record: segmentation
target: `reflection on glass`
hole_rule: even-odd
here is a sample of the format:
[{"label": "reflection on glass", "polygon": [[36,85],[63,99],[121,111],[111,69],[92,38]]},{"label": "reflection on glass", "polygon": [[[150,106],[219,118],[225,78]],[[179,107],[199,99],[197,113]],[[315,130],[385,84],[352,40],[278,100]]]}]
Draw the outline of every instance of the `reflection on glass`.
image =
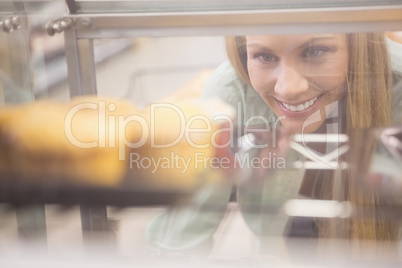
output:
[{"label": "reflection on glass", "polygon": [[203,84],[213,70],[225,59],[224,42],[223,37],[180,37],[158,38],[114,39],[97,39],[94,46],[95,52],[97,90],[99,94],[123,98],[130,101],[137,106],[142,109],[151,103],[165,99],[172,95],[178,95],[177,98],[190,97],[199,98],[202,91]]},{"label": "reflection on glass", "polygon": [[[226,144],[232,150],[214,151],[210,154],[221,160],[230,156],[236,166],[229,166],[229,181],[219,185],[207,185],[176,207],[169,209],[151,220],[146,231],[147,241],[160,251],[184,251],[213,243],[212,237],[225,221],[227,204],[231,197],[251,235],[263,245],[267,237],[340,238],[352,241],[353,254],[359,254],[359,244],[368,240],[374,244],[381,240],[387,247],[374,247],[377,253],[384,251],[395,253],[398,241],[401,186],[401,140],[400,133],[402,98],[400,83],[402,68],[399,60],[402,44],[391,34],[373,33],[325,34],[296,35],[216,37],[111,39],[94,41],[97,89],[99,94],[126,99],[137,114],[152,122],[149,106],[154,103],[183,104],[189,112],[184,114],[184,122],[178,122],[168,113],[159,113],[162,130],[158,135],[162,139],[178,129],[178,125],[192,120],[197,101],[203,102],[205,114],[228,115],[216,108],[210,98],[219,98],[233,108],[238,117],[229,116],[227,133],[234,142]],[[147,142],[149,158],[161,156],[169,163],[171,153],[188,157],[198,149],[185,143],[158,152]],[[11,102],[5,92],[19,92],[18,79],[7,79],[2,77],[3,102]],[[170,180],[178,179],[179,170],[165,168],[161,174],[173,171]],[[206,177],[215,175],[210,165],[200,172]],[[12,64],[2,56],[1,69],[11,68]],[[0,38],[1,52],[10,49],[9,43],[3,44]],[[203,134],[210,140],[213,134],[202,128]],[[41,50],[44,41],[37,40],[36,49]],[[261,246],[259,253],[266,254],[270,249]],[[138,179],[138,172],[132,172],[130,179]],[[6,71],[4,77],[13,75],[13,71]],[[226,51],[222,51],[224,38],[226,42]],[[54,52],[44,51],[45,58]],[[92,119],[99,115],[92,110]],[[137,134],[143,131],[136,128]]]},{"label": "reflection on glass", "polygon": [[290,0],[285,2],[280,0],[269,0],[265,1],[257,0],[240,0],[236,1],[224,0],[213,1],[199,0],[183,1],[161,0],[144,1],[132,0],[115,1],[105,0],[77,0],[73,1],[69,1],[70,12],[75,13],[91,13],[105,11],[112,12],[161,12],[184,11],[200,11],[245,10],[278,9],[308,8],[327,7],[339,7],[362,6],[394,5],[398,4],[398,1],[388,0],[389,1],[369,0],[346,0],[342,1],[326,0],[317,1],[315,0]]},{"label": "reflection on glass", "polygon": [[381,196],[384,198],[390,198],[401,195],[402,187],[402,128],[400,125],[399,127],[395,127],[377,130],[368,137],[367,144],[371,143],[375,144],[371,159],[369,165],[368,171],[361,171],[361,173],[365,174],[367,178],[367,183],[372,187],[380,189]]},{"label": "reflection on glass", "polygon": [[[399,64],[392,59],[400,55],[401,45],[388,39],[384,34],[379,33],[327,34],[280,36],[248,36],[226,37],[226,45],[229,59],[216,70],[205,87],[204,96],[219,96],[241,111],[239,124],[248,126],[257,122],[281,126],[302,143],[290,147],[298,152],[293,160],[287,160],[286,164],[301,161],[291,168],[292,172],[271,168],[260,174],[261,166],[252,168],[252,172],[247,173],[248,181],[238,185],[238,202],[247,223],[257,235],[283,235],[326,238],[350,238],[355,246],[365,239],[392,243],[398,240],[398,227],[388,218],[383,218],[373,212],[381,206],[400,203],[399,196],[395,195],[386,201],[377,197],[385,189],[381,187],[365,187],[366,171],[375,148],[366,134],[372,128],[385,127],[402,123],[392,114],[401,114],[401,103],[395,103],[395,99],[401,100],[401,91],[393,86],[393,80],[397,83],[402,71]],[[358,216],[352,213],[349,219],[343,220],[336,217],[329,220],[317,216],[288,218],[281,222],[277,220],[284,215],[281,209],[287,199],[309,199],[347,201],[357,211],[363,210]],[[255,149],[254,155],[262,164],[264,149]],[[306,160],[314,160],[312,164],[324,164],[329,167],[313,168],[318,165],[307,164]],[[271,154],[278,148],[267,148]],[[307,152],[300,154],[303,149]],[[349,145],[344,145],[345,140]]]},{"label": "reflection on glass", "polygon": [[[1,96],[0,98],[2,103],[12,103],[29,102],[33,100],[33,91],[31,87],[31,72],[29,64],[29,48],[28,37],[26,34],[26,29],[25,20],[22,16],[19,20],[22,25],[14,30],[8,32],[0,31],[0,86]],[[10,14],[7,18],[11,18]]]}]

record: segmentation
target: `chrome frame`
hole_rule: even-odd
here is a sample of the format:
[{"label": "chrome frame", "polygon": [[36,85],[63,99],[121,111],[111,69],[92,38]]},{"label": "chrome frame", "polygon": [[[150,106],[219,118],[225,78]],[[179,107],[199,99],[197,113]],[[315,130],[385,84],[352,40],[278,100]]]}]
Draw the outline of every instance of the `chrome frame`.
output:
[{"label": "chrome frame", "polygon": [[[67,61],[69,73],[68,77],[71,95],[96,94],[96,82],[95,67],[93,61],[93,46],[90,39],[103,38],[178,36],[225,35],[293,34],[308,33],[339,33],[372,31],[394,31],[402,29],[402,5],[390,5],[388,6],[340,7],[332,8],[312,8],[259,10],[187,12],[139,13],[122,13],[65,15],[65,18],[71,19],[73,26],[65,31]],[[74,1],[67,1],[71,10]],[[86,43],[78,40],[88,40],[87,45]]]},{"label": "chrome frame", "polygon": [[379,6],[382,5],[396,5],[400,4],[400,0],[345,0],[341,1],[333,0],[302,0],[289,0],[285,1],[281,0],[239,0],[235,1],[227,0],[217,0],[213,1],[199,0],[184,1],[180,0],[163,0],[141,1],[136,0],[126,1],[117,0],[113,1],[105,1],[99,0],[95,1],[81,0],[66,0],[69,11],[72,14],[106,13],[126,12],[136,13],[143,12],[168,12],[211,11],[251,10],[295,9],[296,8],[314,8],[331,7],[329,8],[346,7]]},{"label": "chrome frame", "polygon": [[95,94],[97,93],[96,88],[96,83],[95,64],[93,46],[93,39],[78,39],[76,31],[72,30],[72,31],[65,31],[66,54],[66,58],[68,71],[68,82],[70,90],[70,95],[73,96]]},{"label": "chrome frame", "polygon": [[[8,62],[3,67],[0,61],[0,68],[5,67],[5,69],[9,71],[9,74],[4,73],[4,84],[0,82],[0,94],[2,94],[0,101],[0,105],[6,103],[30,102],[34,101],[33,79],[30,67],[31,58],[29,49],[30,47],[30,34],[27,17],[22,13],[24,9],[22,3],[7,2],[0,4],[0,8],[7,7],[8,9],[2,10],[0,9],[0,37],[7,46],[8,50],[6,57],[2,59],[3,63]],[[15,22],[9,27],[5,27],[4,23],[14,21],[15,18]]]},{"label": "chrome frame", "polygon": [[68,15],[75,20],[92,19],[92,26],[85,28],[77,25],[77,38],[103,38],[149,36],[166,36],[179,35],[183,36],[202,35],[234,35],[267,34],[288,34],[334,32],[392,31],[402,29],[402,5],[394,6],[356,7],[332,8],[298,9],[257,10],[235,11],[184,12],[154,13],[132,13]]},{"label": "chrome frame", "polygon": [[[92,39],[102,38],[143,37],[221,35],[292,34],[309,33],[340,33],[372,31],[396,31],[402,29],[402,5],[351,7],[321,8],[311,8],[259,10],[173,12],[151,13],[138,13],[71,14],[78,11],[75,0],[65,0],[70,13],[64,17],[72,20],[72,27],[64,30],[66,46],[66,53],[68,69],[68,80],[71,96],[90,94],[96,94],[96,74]],[[107,221],[105,206],[101,208],[81,207],[81,214],[85,240],[90,240],[91,233],[95,229],[91,226],[87,225],[88,221],[97,221],[103,229]],[[94,218],[94,211],[102,212],[100,217]],[[342,187],[337,183],[336,188]]]},{"label": "chrome frame", "polygon": [[[2,66],[0,60],[0,69],[3,67],[8,67],[9,74],[5,73],[7,75],[8,85],[4,84],[0,81],[0,94],[4,94],[4,99],[0,96],[0,106],[7,103],[30,102],[34,101],[33,79],[30,68],[31,64],[31,58],[29,49],[30,45],[30,34],[27,17],[24,13],[24,5],[20,2],[9,1],[0,3],[0,19],[1,23],[0,32],[0,36],[8,48],[8,54],[3,59],[7,66]],[[28,241],[35,240],[41,246],[45,246],[47,238],[45,211],[44,205],[40,204],[27,207],[16,207],[16,217],[18,233],[19,237]],[[13,27],[7,31],[3,28],[3,24],[6,19],[10,20],[13,18],[18,18],[18,25],[13,25]],[[6,94],[6,90],[16,91],[13,94]]]}]

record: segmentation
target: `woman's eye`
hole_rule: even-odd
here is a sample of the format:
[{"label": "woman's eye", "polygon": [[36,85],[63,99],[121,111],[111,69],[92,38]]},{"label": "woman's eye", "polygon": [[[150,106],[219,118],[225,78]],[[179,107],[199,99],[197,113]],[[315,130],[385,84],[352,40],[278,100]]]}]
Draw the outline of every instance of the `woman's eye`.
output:
[{"label": "woman's eye", "polygon": [[303,57],[308,58],[312,58],[317,57],[329,51],[329,48],[325,47],[310,47],[312,48],[307,48],[303,53]]},{"label": "woman's eye", "polygon": [[257,57],[255,58],[257,58],[264,62],[271,62],[276,61],[277,57],[271,54],[259,54],[255,56]]}]

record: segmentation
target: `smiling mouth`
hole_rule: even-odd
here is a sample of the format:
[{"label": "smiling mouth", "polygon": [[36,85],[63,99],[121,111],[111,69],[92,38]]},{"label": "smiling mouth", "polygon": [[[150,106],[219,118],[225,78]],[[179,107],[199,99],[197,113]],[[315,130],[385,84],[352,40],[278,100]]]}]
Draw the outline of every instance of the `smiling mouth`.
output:
[{"label": "smiling mouth", "polygon": [[317,101],[318,97],[317,95],[316,97],[303,103],[296,105],[292,105],[282,102],[278,101],[284,106],[282,107],[286,108],[286,110],[294,112],[299,112],[303,111],[307,109],[311,106]]}]

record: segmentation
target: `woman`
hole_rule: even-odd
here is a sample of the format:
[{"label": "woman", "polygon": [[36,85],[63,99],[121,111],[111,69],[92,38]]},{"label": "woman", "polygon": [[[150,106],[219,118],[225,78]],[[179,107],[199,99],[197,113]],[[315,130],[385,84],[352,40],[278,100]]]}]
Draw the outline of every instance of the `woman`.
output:
[{"label": "woman", "polygon": [[[294,133],[347,133],[352,143],[361,142],[360,132],[356,129],[388,126],[396,122],[401,111],[399,104],[392,105],[392,71],[384,33],[361,33],[357,34],[327,34],[307,35],[226,37],[226,44],[229,61],[223,64],[218,68],[206,86],[204,96],[219,96],[239,110],[239,124],[254,122],[262,117],[274,121],[279,119],[284,128]],[[370,240],[392,242],[398,240],[398,226],[391,222],[381,220],[372,216],[367,219],[351,219],[341,228],[334,228],[333,222],[315,220],[319,237],[337,237],[348,238],[355,242]],[[323,199],[333,199],[333,172],[313,172],[307,171],[297,193],[308,198]],[[383,204],[374,188],[364,190],[355,178],[356,172],[352,170],[343,176],[344,198],[358,207],[368,206],[374,209]],[[256,196],[250,192],[263,188],[262,183],[250,190],[248,186],[239,187],[239,197],[246,191],[239,203],[244,202],[243,211],[252,206],[247,200],[249,196]],[[253,230],[253,220],[246,212],[245,219]],[[336,127],[328,128],[336,117]],[[396,99],[400,99],[401,92],[396,92]],[[351,162],[355,160],[349,155],[350,159],[345,159]],[[399,75],[395,73],[394,80]]]},{"label": "woman", "polygon": [[[221,66],[210,80],[205,89],[204,96],[218,95],[236,107],[238,100],[243,105],[248,105],[251,97],[260,110],[265,114],[267,106],[261,105],[260,99],[255,96],[253,88],[275,114],[280,117],[284,126],[294,131],[301,131],[300,124],[314,111],[322,108],[332,102],[342,100],[347,95],[344,108],[348,116],[344,129],[389,125],[391,121],[390,111],[384,108],[390,106],[392,83],[392,73],[384,36],[384,34],[352,34],[273,36],[230,37],[226,39],[228,56],[233,68],[227,63]],[[314,103],[315,107],[309,107],[309,113],[297,111],[290,113],[286,111],[290,108],[314,99],[314,97],[321,97]],[[311,127],[304,132],[314,132],[323,121]],[[254,109],[254,114],[261,114]],[[246,110],[251,107],[241,107]],[[288,104],[288,109],[283,105]]]},{"label": "woman", "polygon": [[[217,96],[236,108],[240,125],[258,125],[268,122],[278,125],[278,119],[287,130],[296,133],[347,133],[352,140],[359,140],[356,129],[361,128],[386,126],[391,124],[391,105],[392,73],[387,49],[383,34],[322,34],[314,35],[227,37],[226,41],[229,60],[217,68],[206,84],[203,93],[204,98]],[[264,205],[275,206],[278,210],[289,199],[304,197],[318,199],[333,199],[333,171],[321,172],[298,170],[279,170],[261,178],[253,177],[238,185],[237,202],[250,229],[259,236],[265,234],[318,237],[336,237],[349,238],[356,242],[366,239],[377,241],[387,241],[390,245],[398,239],[398,227],[373,217],[363,220],[352,220],[341,226],[338,221],[294,219],[282,215],[264,211]],[[175,209],[169,212],[164,212],[153,220],[148,227],[146,233],[151,245],[158,249],[173,251],[180,251],[199,248],[205,246],[211,250],[212,238],[225,215],[231,189],[227,187],[206,187],[195,198],[189,209]],[[370,209],[382,205],[375,191],[362,191],[359,185],[352,174],[346,174],[342,179],[345,186],[342,199],[351,201],[357,206],[369,205]],[[393,108],[396,117],[400,114],[401,108]],[[267,252],[276,255],[271,247]]]}]

